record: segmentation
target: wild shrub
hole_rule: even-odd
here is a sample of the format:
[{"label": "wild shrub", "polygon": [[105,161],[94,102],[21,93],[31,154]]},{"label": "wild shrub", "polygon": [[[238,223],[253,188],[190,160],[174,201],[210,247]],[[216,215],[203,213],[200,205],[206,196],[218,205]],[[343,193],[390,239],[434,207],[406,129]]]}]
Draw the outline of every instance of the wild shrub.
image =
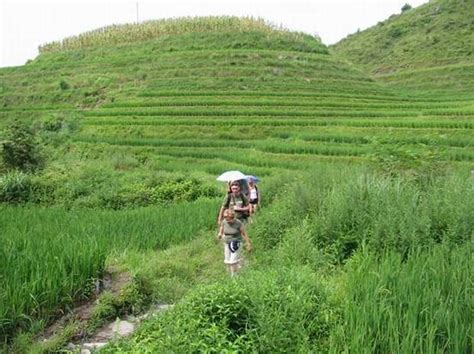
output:
[{"label": "wild shrub", "polygon": [[152,190],[152,201],[156,204],[163,204],[180,201],[190,201],[195,200],[201,197],[215,197],[219,195],[214,187],[204,185],[196,179],[176,179],[178,180],[164,182]]},{"label": "wild shrub", "polygon": [[389,37],[393,39],[396,39],[400,37],[404,34],[404,30],[402,28],[394,26],[392,26],[392,27],[388,32]]},{"label": "wild shrub", "polygon": [[45,131],[52,132],[56,132],[60,131],[63,127],[64,123],[64,119],[62,116],[54,115],[46,115],[42,117],[41,122],[41,128]]},{"label": "wild shrub", "polygon": [[[278,190],[274,202],[259,215],[256,223],[250,227],[251,236],[255,238],[256,247],[286,249],[280,256],[287,260],[287,265],[299,257],[300,263],[314,267],[323,259],[331,259],[336,262],[343,262],[364,244],[376,251],[393,250],[405,255],[414,247],[430,248],[434,244],[442,242],[463,243],[470,239],[474,226],[474,197],[470,182],[466,176],[444,175],[423,179],[402,176],[389,177],[351,167],[338,169],[314,170],[299,181],[291,183]],[[302,249],[303,245],[308,245],[309,249]]]},{"label": "wild shrub", "polygon": [[0,150],[5,166],[9,169],[17,169],[22,171],[29,172],[41,169],[44,165],[45,160],[42,154],[40,143],[38,141],[34,132],[27,126],[16,119],[7,130],[6,135],[6,139],[2,144],[2,149]]},{"label": "wild shrub", "polygon": [[161,205],[166,206],[175,203],[185,201],[194,201],[200,198],[211,198],[216,197],[218,193],[215,187],[206,185],[195,179],[184,179],[178,178],[164,181],[155,186],[150,186],[143,183],[133,183],[115,187],[102,189],[99,194],[100,206],[106,208],[119,209],[152,205]]},{"label": "wild shrub", "polygon": [[13,170],[0,177],[0,202],[11,203],[23,203],[29,201],[31,193],[31,187],[32,187],[30,175],[21,171]]},{"label": "wild shrub", "polygon": [[406,3],[402,6],[401,11],[404,12],[405,12],[412,9],[412,6],[410,4]]},{"label": "wild shrub", "polygon": [[105,352],[115,352],[119,349],[133,351],[138,349],[153,352],[257,352],[268,353],[291,352],[308,352],[326,349],[327,341],[331,329],[339,317],[330,307],[325,290],[307,268],[297,268],[292,270],[288,269],[270,270],[266,272],[251,272],[237,279],[228,279],[222,282],[196,288],[173,309],[146,324],[130,342],[108,347]]},{"label": "wild shrub", "polygon": [[421,184],[414,180],[402,177],[390,178],[370,174],[353,176],[332,186],[323,201],[320,209],[312,218],[314,242],[320,247],[330,250],[342,261],[346,259],[365,242],[370,249],[380,251],[391,250],[406,254],[414,247],[428,248],[439,242],[463,243],[470,239],[474,223],[474,201],[473,191],[467,178],[454,176],[440,178],[427,184]]},{"label": "wild shrub", "polygon": [[59,83],[59,86],[61,90],[66,90],[70,88],[70,84],[64,79],[61,79]]}]

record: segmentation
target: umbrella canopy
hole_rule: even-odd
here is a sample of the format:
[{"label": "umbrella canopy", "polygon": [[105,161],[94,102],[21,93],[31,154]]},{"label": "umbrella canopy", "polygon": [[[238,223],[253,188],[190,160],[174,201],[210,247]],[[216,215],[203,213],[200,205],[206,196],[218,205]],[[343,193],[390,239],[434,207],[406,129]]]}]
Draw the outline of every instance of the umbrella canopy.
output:
[{"label": "umbrella canopy", "polygon": [[226,171],[218,177],[217,178],[218,181],[227,182],[245,179],[248,177],[246,175],[239,171]]},{"label": "umbrella canopy", "polygon": [[254,181],[252,182],[256,183],[260,182],[260,179],[258,177],[251,175],[247,175],[246,177],[247,181]]}]

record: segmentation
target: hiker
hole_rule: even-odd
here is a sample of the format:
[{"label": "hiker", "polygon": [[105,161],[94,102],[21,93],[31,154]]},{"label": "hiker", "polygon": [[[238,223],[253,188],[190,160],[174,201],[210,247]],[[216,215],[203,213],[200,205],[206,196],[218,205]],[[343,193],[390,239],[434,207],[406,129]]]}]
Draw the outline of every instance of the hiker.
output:
[{"label": "hiker", "polygon": [[248,181],[247,179],[243,179],[238,181],[240,186],[240,189],[243,195],[249,200],[249,186]]},{"label": "hiker", "polygon": [[260,192],[253,177],[249,177],[248,179],[249,191],[250,214],[254,214],[259,206],[260,206],[260,200],[261,200],[260,196]]},{"label": "hiker", "polygon": [[240,185],[239,181],[233,181],[230,186],[231,190],[227,195],[221,207],[217,221],[219,226],[222,223],[224,210],[228,209],[232,209],[235,213],[236,218],[243,222],[248,218],[250,208],[248,200],[245,196],[240,189]]},{"label": "hiker", "polygon": [[217,238],[224,243],[224,261],[231,276],[235,276],[240,269],[241,265],[242,255],[241,257],[242,240],[244,240],[248,252],[252,251],[252,245],[244,226],[244,225],[240,220],[236,219],[234,210],[226,209],[223,214],[224,219],[222,220]]}]

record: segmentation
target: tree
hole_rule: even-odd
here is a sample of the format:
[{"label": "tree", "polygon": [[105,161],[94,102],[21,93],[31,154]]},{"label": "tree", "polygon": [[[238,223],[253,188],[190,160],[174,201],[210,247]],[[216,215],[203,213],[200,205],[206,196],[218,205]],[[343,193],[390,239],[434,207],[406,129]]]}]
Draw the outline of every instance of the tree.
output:
[{"label": "tree", "polygon": [[405,4],[401,9],[402,13],[407,11],[413,8],[412,7],[410,4],[406,3]]},{"label": "tree", "polygon": [[35,134],[28,126],[15,120],[8,130],[6,136],[6,140],[2,144],[2,148],[0,151],[2,157],[5,165],[8,169],[30,172],[40,169],[44,166],[44,159],[41,153],[40,145],[37,141]]}]

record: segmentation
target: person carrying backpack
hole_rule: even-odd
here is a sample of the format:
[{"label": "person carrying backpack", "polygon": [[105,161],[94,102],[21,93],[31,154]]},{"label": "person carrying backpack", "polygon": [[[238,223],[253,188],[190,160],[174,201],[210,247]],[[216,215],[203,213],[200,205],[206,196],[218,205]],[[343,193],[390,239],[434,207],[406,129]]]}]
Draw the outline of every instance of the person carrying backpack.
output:
[{"label": "person carrying backpack", "polygon": [[227,194],[226,198],[225,198],[220,210],[217,222],[220,226],[223,219],[224,210],[229,209],[233,210],[237,219],[243,222],[249,217],[250,210],[250,206],[247,197],[241,192],[240,187],[240,183],[237,181],[233,181],[230,186],[231,192]]}]

